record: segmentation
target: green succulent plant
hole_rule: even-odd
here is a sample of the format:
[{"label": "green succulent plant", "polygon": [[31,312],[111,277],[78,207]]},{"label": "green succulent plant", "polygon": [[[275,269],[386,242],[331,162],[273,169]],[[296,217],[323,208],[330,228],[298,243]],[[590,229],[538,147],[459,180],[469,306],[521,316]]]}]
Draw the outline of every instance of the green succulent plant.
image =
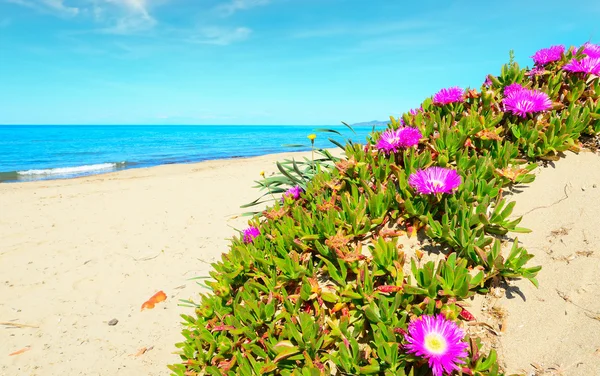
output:
[{"label": "green succulent plant", "polygon": [[[276,375],[430,375],[426,360],[406,351],[406,331],[410,322],[418,316],[440,314],[458,323],[472,318],[459,304],[474,295],[487,292],[493,282],[503,278],[526,278],[536,285],[540,266],[528,265],[533,256],[511,234],[527,232],[512,215],[515,204],[503,194],[511,187],[532,182],[538,160],[557,158],[565,150],[577,150],[581,134],[597,135],[600,130],[600,78],[569,73],[560,69],[574,54],[568,51],[561,60],[545,67],[546,73],[536,75],[512,62],[503,66],[499,76],[489,76],[491,84],[479,90],[466,90],[463,102],[446,105],[434,104],[430,98],[424,101],[420,111],[403,114],[399,119],[390,118],[389,130],[407,126],[418,128],[423,137],[417,146],[391,153],[381,152],[376,144],[381,132],[373,132],[365,144],[349,143],[342,145],[346,157],[336,158],[324,152],[322,159],[278,163],[280,175],[257,182],[267,195],[283,192],[291,186],[299,185],[305,190],[298,199],[276,200],[252,222],[260,228],[260,235],[248,243],[234,237],[228,251],[214,264],[208,293],[199,296],[194,313],[184,315],[183,341],[177,345],[182,362],[169,366],[174,376],[271,374]],[[551,110],[521,118],[503,111],[503,88],[514,83],[545,92],[554,103]],[[462,184],[451,193],[419,194],[409,182],[409,175],[432,166],[448,167],[460,173]],[[479,339],[468,337],[468,355],[461,367],[462,375],[503,375],[494,350],[484,353]],[[424,254],[435,259],[436,254],[402,248],[399,240],[415,233],[437,247],[437,260],[422,260]]]}]

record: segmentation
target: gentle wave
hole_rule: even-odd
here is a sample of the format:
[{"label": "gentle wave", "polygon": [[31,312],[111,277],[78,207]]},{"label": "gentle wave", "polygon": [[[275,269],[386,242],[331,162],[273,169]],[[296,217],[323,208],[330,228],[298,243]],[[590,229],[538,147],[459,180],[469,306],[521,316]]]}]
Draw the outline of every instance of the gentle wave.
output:
[{"label": "gentle wave", "polygon": [[35,169],[23,171],[17,171],[18,175],[26,176],[39,175],[61,175],[82,174],[91,172],[95,172],[111,170],[115,170],[120,167],[124,167],[126,162],[122,162],[118,163],[105,163],[99,164],[78,166],[72,167],[55,168],[47,169]]}]

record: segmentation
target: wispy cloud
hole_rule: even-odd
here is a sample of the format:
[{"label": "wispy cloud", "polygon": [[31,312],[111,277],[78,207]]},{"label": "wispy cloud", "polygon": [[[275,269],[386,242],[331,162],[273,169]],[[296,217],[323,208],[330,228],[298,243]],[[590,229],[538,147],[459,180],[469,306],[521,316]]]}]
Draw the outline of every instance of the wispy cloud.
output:
[{"label": "wispy cloud", "polygon": [[157,24],[157,20],[152,16],[149,9],[152,4],[150,0],[95,0],[92,9],[95,19],[105,24],[106,26],[97,30],[102,33],[124,35],[137,33],[146,31],[152,28]]},{"label": "wispy cloud", "polygon": [[30,0],[5,0],[6,2],[26,7],[42,12],[51,12],[63,15],[75,16],[75,15],[79,14],[80,10],[79,8],[65,5],[63,0],[36,0],[38,1]]},{"label": "wispy cloud", "polygon": [[233,43],[242,41],[248,38],[252,32],[252,30],[246,27],[228,28],[211,27],[201,29],[198,34],[187,39],[189,42],[201,44],[224,45],[228,45]]},{"label": "wispy cloud", "polygon": [[229,16],[233,14],[238,11],[243,10],[249,9],[254,7],[263,6],[269,4],[272,0],[231,0],[224,4],[217,6],[216,10],[224,16]]},{"label": "wispy cloud", "polygon": [[49,13],[64,16],[77,16],[89,18],[102,27],[93,30],[103,33],[118,34],[129,34],[147,30],[155,26],[157,22],[150,12],[150,7],[156,4],[163,3],[168,0],[81,0],[76,2],[77,7],[71,5],[74,1],[69,2],[65,0],[4,0],[5,2],[29,8],[42,13]]},{"label": "wispy cloud", "polygon": [[[231,0],[214,8],[205,8],[205,13],[212,14],[212,19],[208,22],[208,26],[173,27],[167,23],[163,23],[155,15],[159,15],[157,8],[173,0],[0,0],[9,3],[25,7],[48,14],[61,14],[73,16],[88,21],[88,27],[82,29],[65,31],[60,35],[71,40],[79,40],[78,36],[93,33],[126,36],[126,35],[150,37],[161,43],[166,43],[170,41],[199,44],[224,46],[243,41],[249,38],[252,32],[250,28],[239,26],[221,26],[215,22],[215,12],[225,15],[230,15],[238,11],[268,4],[273,0]],[[0,18],[0,27],[9,22]]]}]

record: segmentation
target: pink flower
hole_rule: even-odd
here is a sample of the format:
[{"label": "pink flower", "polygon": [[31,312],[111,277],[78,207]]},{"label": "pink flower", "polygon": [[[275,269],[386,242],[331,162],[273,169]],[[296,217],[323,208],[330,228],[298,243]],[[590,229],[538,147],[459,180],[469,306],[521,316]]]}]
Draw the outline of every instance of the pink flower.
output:
[{"label": "pink flower", "polygon": [[417,109],[413,109],[409,110],[409,114],[415,116],[420,112],[424,111],[423,110],[422,105],[421,107]]},{"label": "pink flower", "polygon": [[516,92],[524,89],[524,87],[520,84],[516,83],[512,83],[514,84],[509,85],[504,88],[504,95],[507,96],[508,96]]},{"label": "pink flower", "polygon": [[587,55],[588,57],[593,58],[600,58],[600,45],[598,45],[590,43],[586,43],[582,46],[584,47],[583,53]]},{"label": "pink flower", "polygon": [[251,226],[243,230],[243,242],[247,244],[253,242],[254,239],[260,235],[260,231],[257,227]]},{"label": "pink flower", "polygon": [[506,111],[512,112],[514,114],[525,118],[528,113],[540,112],[552,108],[552,102],[547,94],[543,92],[535,90],[524,89],[509,92],[509,94],[502,100]]},{"label": "pink flower", "polygon": [[299,186],[293,186],[295,187],[290,188],[285,192],[283,194],[282,201],[283,201],[285,197],[291,197],[295,200],[299,199],[301,194],[304,190]]},{"label": "pink flower", "polygon": [[432,316],[428,315],[424,315],[411,321],[408,327],[407,334],[405,337],[408,343],[406,346],[407,352],[412,353],[427,360],[434,376],[442,376],[444,372],[451,374],[454,370],[459,370],[459,366],[465,364],[461,358],[466,358],[468,355],[467,350],[468,344],[462,340],[465,336],[465,332],[461,329],[452,321],[447,320],[443,315]]},{"label": "pink flower", "polygon": [[393,130],[389,129],[383,132],[379,140],[376,145],[376,149],[383,151],[387,154],[392,152],[396,152],[402,148],[407,148],[418,145],[420,139],[423,137],[419,129],[410,127],[404,127]]},{"label": "pink flower", "polygon": [[442,104],[440,105],[448,104],[456,102],[461,102],[465,99],[463,98],[464,90],[459,87],[450,87],[452,88],[442,89],[433,96],[433,103],[436,104]]},{"label": "pink flower", "polygon": [[535,63],[539,65],[544,65],[548,63],[560,60],[566,48],[562,45],[556,45],[548,48],[541,49],[535,53],[532,57]]},{"label": "pink flower", "polygon": [[492,86],[492,82],[490,78],[488,77],[490,76],[486,76],[486,78],[483,84],[483,86],[487,87],[491,87]]},{"label": "pink flower", "polygon": [[535,76],[544,74],[546,71],[544,67],[542,66],[537,66],[533,68],[527,73],[525,74],[528,76]]},{"label": "pink flower", "polygon": [[419,170],[409,176],[408,182],[418,193],[423,194],[450,193],[460,185],[462,181],[460,175],[455,170],[438,167],[430,167],[423,170]]},{"label": "pink flower", "polygon": [[563,70],[576,73],[576,72],[580,72],[597,75],[600,75],[600,57],[593,58],[588,56],[583,58],[580,60],[572,59],[570,62],[563,66]]}]

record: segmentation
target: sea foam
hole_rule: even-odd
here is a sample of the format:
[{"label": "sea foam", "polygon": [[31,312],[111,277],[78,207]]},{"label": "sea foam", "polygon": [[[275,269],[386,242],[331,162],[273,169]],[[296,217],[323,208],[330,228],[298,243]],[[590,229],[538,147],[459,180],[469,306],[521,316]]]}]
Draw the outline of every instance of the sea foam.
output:
[{"label": "sea foam", "polygon": [[62,175],[81,174],[91,172],[106,171],[113,170],[117,169],[119,163],[103,163],[101,164],[86,165],[80,166],[45,169],[35,169],[17,172],[18,175],[24,175],[28,176],[33,175]]}]

